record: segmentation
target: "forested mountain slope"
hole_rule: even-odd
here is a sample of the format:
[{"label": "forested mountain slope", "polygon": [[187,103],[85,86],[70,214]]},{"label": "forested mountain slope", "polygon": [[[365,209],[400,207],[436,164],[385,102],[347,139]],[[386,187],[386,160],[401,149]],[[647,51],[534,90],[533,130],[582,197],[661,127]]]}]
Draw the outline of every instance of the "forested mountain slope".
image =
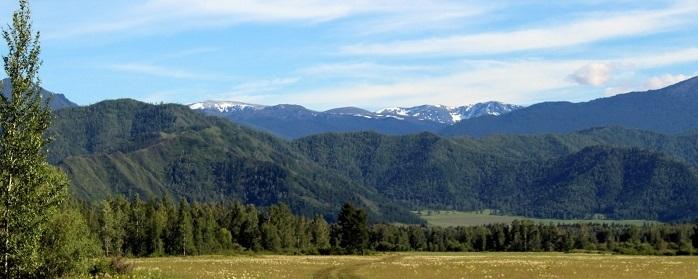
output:
[{"label": "forested mountain slope", "polygon": [[68,172],[78,197],[92,201],[116,194],[213,200],[233,199],[262,206],[280,202],[288,203],[294,211],[308,215],[319,213],[331,218],[341,204],[348,201],[369,209],[373,220],[417,222],[410,209],[446,209],[475,210],[488,208],[526,216],[568,218],[583,218],[601,214],[609,218],[656,219],[667,221],[687,220],[698,217],[696,210],[698,181],[695,168],[698,163],[698,135],[671,135],[621,128],[596,128],[568,134],[525,136],[493,136],[477,139],[464,137],[446,138],[428,133],[404,136],[388,136],[370,132],[316,135],[289,142],[267,134],[236,125],[224,119],[206,116],[179,105],[151,105],[130,100],[118,100],[58,111],[51,133],[54,140],[51,146],[50,160]]},{"label": "forested mountain slope", "polygon": [[51,132],[55,140],[51,146],[51,161],[65,170],[71,179],[74,191],[78,197],[90,200],[98,200],[114,194],[139,195],[143,197],[185,197],[195,200],[211,200],[234,199],[262,206],[282,202],[289,204],[295,211],[309,215],[320,213],[331,218],[343,202],[350,201],[367,207],[373,218],[416,222],[415,217],[396,203],[387,202],[372,190],[323,168],[296,151],[286,142],[266,134],[235,125],[226,120],[202,115],[179,105],[151,105],[129,100],[105,101],[88,107],[62,110],[56,113],[56,120]]},{"label": "forested mountain slope", "polygon": [[[695,216],[698,182],[694,166],[682,161],[695,161],[695,157],[678,160],[657,152],[664,151],[687,155],[679,149],[695,150],[696,143],[675,149],[673,145],[683,141],[684,137],[673,137],[638,131],[619,129],[596,129],[567,135],[524,137],[493,137],[477,140],[465,138],[455,139],[441,138],[431,134],[399,137],[384,136],[372,133],[319,135],[298,140],[293,143],[316,162],[343,173],[354,180],[359,181],[385,195],[388,199],[407,203],[419,208],[442,208],[468,210],[490,208],[528,216],[566,218],[586,218],[599,214],[612,218],[643,218],[667,220],[689,219]],[[658,151],[648,151],[637,148],[611,147],[627,141],[630,145]]]}]

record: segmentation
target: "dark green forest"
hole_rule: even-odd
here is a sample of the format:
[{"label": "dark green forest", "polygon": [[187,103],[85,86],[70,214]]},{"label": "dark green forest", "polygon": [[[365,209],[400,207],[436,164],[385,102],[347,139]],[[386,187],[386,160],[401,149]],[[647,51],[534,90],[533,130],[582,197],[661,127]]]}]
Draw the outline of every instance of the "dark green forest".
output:
[{"label": "dark green forest", "polygon": [[588,218],[601,215],[614,219],[644,219],[666,221],[691,221],[698,216],[698,175],[695,168],[698,161],[698,134],[668,135],[622,128],[596,128],[567,134],[524,136],[494,136],[478,139],[464,137],[446,138],[427,133],[405,136],[387,136],[369,132],[317,135],[289,142],[215,117],[209,117],[179,105],[152,105],[130,100],[115,100],[84,107],[63,109],[55,112],[55,123],[49,132],[53,139],[48,159],[67,173],[72,182],[72,191],[79,198],[94,202],[119,194],[129,197],[157,198],[166,196],[181,197],[200,202],[232,200],[262,206],[285,202],[294,213],[306,216],[320,215],[332,222],[336,211],[347,201],[367,209],[369,221],[376,222],[422,223],[411,211],[421,209],[477,210],[494,209],[504,213],[535,217],[560,218]]},{"label": "dark green forest", "polygon": [[98,236],[102,249],[107,256],[140,256],[195,255],[218,253],[268,252],[292,254],[353,254],[394,251],[421,251],[444,252],[467,251],[559,251],[563,252],[582,251],[598,251],[625,254],[664,255],[691,255],[698,244],[698,227],[692,224],[667,224],[627,225],[585,224],[567,225],[534,223],[530,221],[515,221],[510,224],[497,224],[474,227],[437,227],[418,225],[397,225],[381,223],[371,224],[367,222],[365,211],[347,204],[336,214],[338,222],[329,224],[320,216],[310,218],[293,214],[286,205],[278,204],[267,207],[258,207],[237,202],[190,203],[185,200],[174,202],[168,199],[144,201],[138,198],[132,201],[122,197],[103,201],[97,206],[85,206],[83,210],[93,235]]}]

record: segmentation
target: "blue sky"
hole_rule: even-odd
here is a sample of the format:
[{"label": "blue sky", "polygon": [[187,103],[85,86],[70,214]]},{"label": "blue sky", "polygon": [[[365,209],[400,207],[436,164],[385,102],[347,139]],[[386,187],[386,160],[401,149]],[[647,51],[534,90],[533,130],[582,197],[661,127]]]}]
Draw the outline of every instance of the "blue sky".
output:
[{"label": "blue sky", "polygon": [[[630,91],[659,88],[698,74],[698,0],[654,1],[607,0],[532,1],[404,1],[362,0],[330,1],[300,0],[137,0],[102,1],[84,0],[32,0],[35,28],[41,31],[44,63],[41,74],[44,88],[62,93],[83,106],[106,99],[129,98],[156,103],[163,102],[188,103],[204,100],[232,100],[263,104],[296,103],[318,110],[344,106],[357,106],[369,109],[426,104],[460,105],[491,100],[526,105],[543,101],[583,101]],[[6,24],[17,3],[8,0],[0,2],[0,20]]]}]

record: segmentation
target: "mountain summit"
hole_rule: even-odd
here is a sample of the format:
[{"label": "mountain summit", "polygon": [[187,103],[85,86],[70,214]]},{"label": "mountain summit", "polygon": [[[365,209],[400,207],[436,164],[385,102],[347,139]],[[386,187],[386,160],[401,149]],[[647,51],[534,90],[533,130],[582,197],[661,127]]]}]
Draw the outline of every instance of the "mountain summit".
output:
[{"label": "mountain summit", "polygon": [[214,101],[209,100],[201,102],[188,105],[192,110],[207,110],[216,111],[221,113],[237,111],[262,109],[267,106],[231,101]]},{"label": "mountain summit", "polygon": [[400,107],[383,109],[373,112],[355,107],[346,107],[331,109],[323,112],[311,110],[298,105],[284,104],[268,106],[231,101],[205,101],[188,105],[190,109],[200,111],[209,115],[224,117],[238,123],[276,134],[285,138],[298,138],[320,133],[337,132],[373,131],[386,134],[400,135],[424,132],[437,132],[447,126],[452,125],[464,119],[468,119],[485,115],[502,115],[521,108],[515,105],[510,105],[497,102],[489,102],[457,107],[451,107],[440,105],[426,105],[404,108]]},{"label": "mountain summit", "polygon": [[386,108],[375,112],[380,115],[391,115],[399,117],[408,117],[423,120],[436,122],[451,125],[466,119],[474,118],[486,115],[493,115],[495,116],[505,114],[521,108],[521,106],[506,104],[499,102],[490,101],[488,102],[456,107],[452,107],[440,105],[425,105],[409,107]]}]

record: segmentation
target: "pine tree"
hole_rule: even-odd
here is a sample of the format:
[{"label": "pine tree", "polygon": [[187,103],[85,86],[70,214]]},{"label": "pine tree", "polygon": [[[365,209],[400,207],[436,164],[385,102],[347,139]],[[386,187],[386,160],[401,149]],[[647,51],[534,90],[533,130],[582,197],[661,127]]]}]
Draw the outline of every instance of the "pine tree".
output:
[{"label": "pine tree", "polygon": [[342,208],[338,217],[338,225],[340,229],[340,246],[350,253],[359,253],[363,254],[368,244],[369,237],[366,213],[360,209],[355,209],[352,205],[347,203]]},{"label": "pine tree", "polygon": [[67,180],[64,175],[48,164],[46,157],[46,146],[49,140],[43,135],[51,123],[51,113],[46,101],[40,96],[38,71],[41,64],[40,57],[39,33],[33,33],[29,5],[27,0],[19,0],[19,10],[14,12],[9,29],[2,32],[9,51],[7,56],[3,57],[5,71],[11,83],[11,91],[8,97],[0,94],[0,278],[15,278],[30,277],[40,267],[42,260],[40,256],[40,240],[50,218],[64,199],[67,186]]}]

